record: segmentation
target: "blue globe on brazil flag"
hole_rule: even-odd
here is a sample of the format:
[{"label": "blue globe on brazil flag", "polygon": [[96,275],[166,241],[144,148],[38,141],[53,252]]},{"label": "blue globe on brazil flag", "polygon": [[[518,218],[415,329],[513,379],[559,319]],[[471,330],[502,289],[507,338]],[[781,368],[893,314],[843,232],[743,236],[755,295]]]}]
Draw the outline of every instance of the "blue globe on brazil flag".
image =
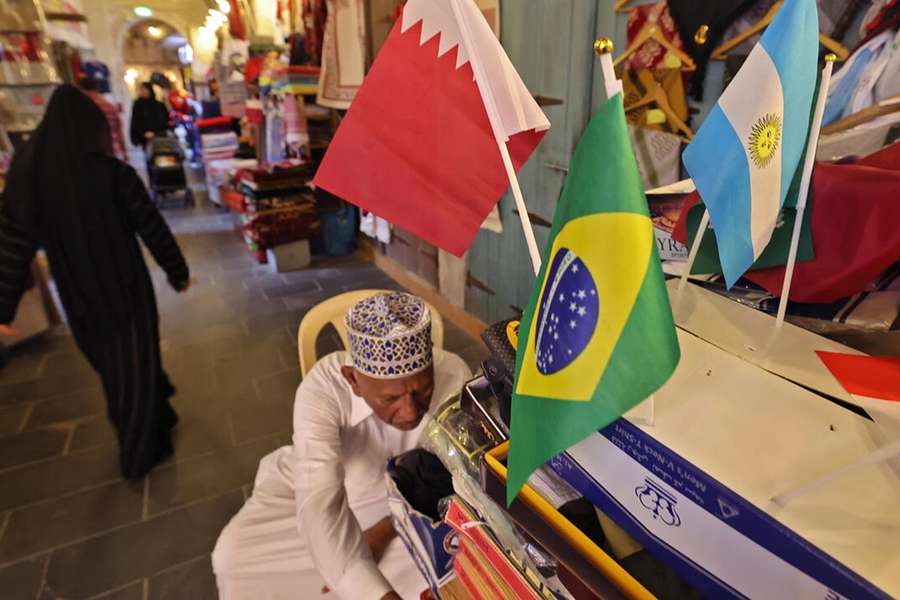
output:
[{"label": "blue globe on brazil flag", "polygon": [[536,359],[539,372],[545,375],[556,373],[570,364],[584,351],[591,339],[599,318],[599,297],[592,275],[582,260],[568,248],[563,247],[556,252],[547,276],[537,315],[538,323],[536,330]]}]

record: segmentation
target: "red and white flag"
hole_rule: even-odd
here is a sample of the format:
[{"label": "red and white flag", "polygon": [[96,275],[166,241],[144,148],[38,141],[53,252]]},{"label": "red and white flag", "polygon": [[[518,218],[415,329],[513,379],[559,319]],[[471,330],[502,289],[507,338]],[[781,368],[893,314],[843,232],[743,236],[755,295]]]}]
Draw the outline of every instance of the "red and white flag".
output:
[{"label": "red and white flag", "polygon": [[867,411],[876,423],[889,430],[896,430],[900,422],[900,357],[878,357],[862,355],[853,355],[820,351],[816,353],[832,374],[859,405]]},{"label": "red and white flag", "polygon": [[472,0],[409,0],[363,83],[327,151],[315,177],[314,184],[459,256],[471,245],[479,227],[509,185],[497,142],[506,142],[516,171],[524,164],[550,125],[520,78],[487,22]]}]

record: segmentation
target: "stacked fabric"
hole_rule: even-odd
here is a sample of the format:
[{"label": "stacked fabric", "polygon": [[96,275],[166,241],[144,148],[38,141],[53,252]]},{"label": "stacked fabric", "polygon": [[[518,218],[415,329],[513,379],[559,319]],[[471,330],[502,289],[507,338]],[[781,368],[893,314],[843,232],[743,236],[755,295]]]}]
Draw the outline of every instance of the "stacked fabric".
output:
[{"label": "stacked fabric", "polygon": [[301,204],[263,211],[253,214],[242,215],[245,230],[251,239],[256,242],[260,249],[265,249],[299,240],[317,237],[319,230],[318,217],[313,203],[309,202]]},{"label": "stacked fabric", "polygon": [[289,66],[285,65],[276,69],[273,77],[272,88],[272,92],[300,95],[304,95],[315,94],[318,89],[320,67],[316,66]]}]

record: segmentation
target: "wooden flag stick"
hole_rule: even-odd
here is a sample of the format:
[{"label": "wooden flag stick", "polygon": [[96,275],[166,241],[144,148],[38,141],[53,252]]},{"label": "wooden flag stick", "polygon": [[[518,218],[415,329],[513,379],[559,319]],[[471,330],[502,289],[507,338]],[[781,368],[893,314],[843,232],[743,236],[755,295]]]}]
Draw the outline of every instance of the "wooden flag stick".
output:
[{"label": "wooden flag stick", "polygon": [[541,266],[541,256],[538,248],[533,229],[516,173],[509,154],[506,142],[498,139],[498,146],[519,214],[521,224],[532,263],[535,275],[538,276]]},{"label": "wooden flag stick", "polygon": [[835,54],[831,53],[825,57],[826,64],[823,70],[818,95],[808,140],[800,187],[796,207],[796,215],[785,273],[776,320],[776,330],[783,326],[798,251],[799,241],[810,185],[817,147],[826,100],[834,63],[837,58]]},{"label": "wooden flag stick", "polygon": [[604,81],[607,100],[617,93],[623,92],[623,85],[621,81],[616,78],[612,56],[614,45],[611,39],[603,37],[595,39],[594,46],[594,50],[600,57],[601,73]]},{"label": "wooden flag stick", "polygon": [[784,506],[793,499],[822,488],[830,483],[854,472],[864,467],[880,463],[900,456],[900,439],[871,453],[854,462],[844,466],[793,489],[773,497],[772,501],[780,506]]},{"label": "wooden flag stick", "polygon": [[696,232],[694,238],[685,267],[680,279],[676,294],[676,310],[680,303],[681,297],[685,286],[699,251],[702,239],[704,236],[709,223],[710,218],[708,210],[704,209],[702,217]]},{"label": "wooden flag stick", "polygon": [[469,42],[473,37],[467,21],[463,16],[463,10],[460,4],[461,0],[450,0],[450,4],[461,32],[461,45],[466,51],[493,131],[516,205],[535,275],[538,276],[541,266],[541,257],[527,209],[515,170],[507,146],[507,137],[502,129],[497,108],[495,101],[486,84],[487,76],[485,69],[474,48],[470,47]]}]

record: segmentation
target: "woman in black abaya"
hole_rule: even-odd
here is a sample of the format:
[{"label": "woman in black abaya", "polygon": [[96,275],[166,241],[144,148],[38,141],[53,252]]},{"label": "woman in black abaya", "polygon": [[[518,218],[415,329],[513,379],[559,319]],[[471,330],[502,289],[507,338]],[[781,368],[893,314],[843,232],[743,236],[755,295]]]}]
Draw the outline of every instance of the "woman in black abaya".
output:
[{"label": "woman in black abaya", "polygon": [[108,405],[108,415],[118,434],[122,472],[129,479],[139,478],[172,453],[171,432],[178,418],[168,401],[174,390],[161,366],[157,310],[153,286],[135,234],[139,235],[176,290],[185,291],[189,284],[189,271],[179,247],[133,168],[113,157],[107,123],[100,109],[74,86],[59,86],[49,101],[43,121],[29,141],[14,156],[0,208],[0,333],[8,332],[23,290],[36,248],[45,250],[74,339],[102,380]]}]

